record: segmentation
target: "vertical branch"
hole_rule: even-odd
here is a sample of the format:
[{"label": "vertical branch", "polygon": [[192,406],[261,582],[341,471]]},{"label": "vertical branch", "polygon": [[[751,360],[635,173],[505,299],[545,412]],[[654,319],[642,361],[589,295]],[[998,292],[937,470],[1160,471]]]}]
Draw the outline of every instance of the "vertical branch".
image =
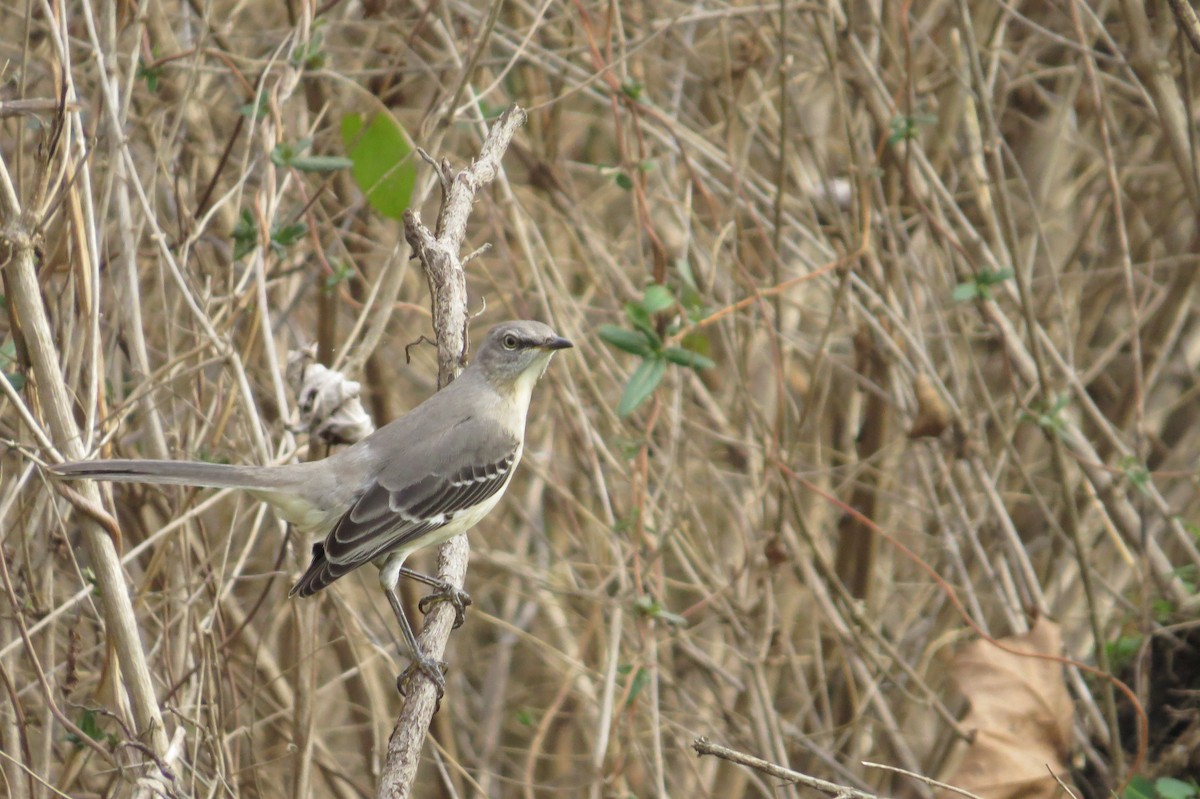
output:
[{"label": "vertical branch", "polygon": [[[33,379],[30,389],[36,394],[37,402],[58,449],[72,460],[87,456],[72,411],[61,364],[36,275],[36,248],[40,231],[35,228],[32,215],[22,211],[5,164],[0,159],[0,240],[8,260],[3,271],[5,287],[15,324],[27,352]],[[167,755],[168,744],[160,711],[114,540],[98,521],[85,515],[78,516],[90,560],[96,575],[105,626],[116,651],[123,684],[130,697],[137,732],[145,738],[151,752],[161,758]],[[82,483],[76,491],[97,508],[102,505],[99,488],[93,483]]]},{"label": "vertical branch", "polygon": [[[468,168],[455,174],[446,160],[436,164],[427,154],[422,154],[438,171],[443,191],[436,235],[422,223],[417,212],[410,210],[405,213],[405,236],[424,269],[430,286],[433,326],[438,346],[439,389],[454,380],[461,371],[466,352],[467,304],[465,274],[459,253],[474,198],[479,189],[493,180],[499,171],[500,161],[518,127],[526,121],[525,111],[514,105],[501,116],[484,141],[479,156]],[[418,671],[410,684],[409,694],[390,738],[379,789],[380,799],[399,799],[410,797],[423,743],[436,708],[436,686]],[[443,655],[454,618],[453,609],[446,603],[437,603],[427,617],[419,640],[422,650],[438,660]],[[438,577],[459,588],[463,586],[469,553],[466,537],[461,534],[439,548]]]}]

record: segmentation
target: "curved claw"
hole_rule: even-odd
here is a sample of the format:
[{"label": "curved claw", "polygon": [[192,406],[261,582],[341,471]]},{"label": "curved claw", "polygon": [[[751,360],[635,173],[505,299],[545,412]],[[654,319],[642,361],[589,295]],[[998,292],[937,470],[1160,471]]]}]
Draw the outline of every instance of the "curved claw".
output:
[{"label": "curved claw", "polygon": [[443,583],[432,593],[422,598],[417,605],[421,613],[427,615],[435,604],[442,602],[449,602],[455,610],[455,619],[452,629],[457,629],[465,622],[466,607],[472,604],[473,600],[468,593],[447,583]]},{"label": "curved claw", "polygon": [[425,675],[434,685],[437,690],[437,703],[434,710],[439,706],[445,692],[445,679],[444,675],[447,664],[443,661],[439,661],[431,657],[426,657],[420,660],[415,660],[397,677],[397,688],[400,694],[407,697],[410,689],[412,679],[419,672]]}]

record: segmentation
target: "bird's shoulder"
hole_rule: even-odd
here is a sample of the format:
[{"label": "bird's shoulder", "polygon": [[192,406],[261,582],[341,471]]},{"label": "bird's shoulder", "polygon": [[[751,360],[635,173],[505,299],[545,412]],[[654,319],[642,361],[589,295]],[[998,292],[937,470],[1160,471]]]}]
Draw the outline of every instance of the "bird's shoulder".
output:
[{"label": "bird's shoulder", "polygon": [[470,467],[507,463],[519,458],[522,431],[505,408],[502,400],[486,385],[459,384],[473,376],[466,374],[408,413],[382,428],[363,442],[382,466],[377,476],[381,489],[396,491],[434,476],[451,477]]}]

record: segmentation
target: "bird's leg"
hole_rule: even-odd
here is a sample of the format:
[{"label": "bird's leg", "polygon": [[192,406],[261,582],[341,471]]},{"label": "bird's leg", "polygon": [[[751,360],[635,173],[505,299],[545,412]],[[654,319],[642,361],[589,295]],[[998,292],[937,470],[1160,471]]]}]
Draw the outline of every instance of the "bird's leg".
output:
[{"label": "bird's leg", "polygon": [[443,670],[445,664],[429,656],[422,652],[394,587],[390,588],[385,587],[385,591],[401,627],[403,635],[410,651],[412,662],[397,679],[397,688],[401,694],[407,696],[410,683],[415,671],[420,671],[432,681],[437,689],[438,704],[444,695],[445,683]]},{"label": "bird's leg", "polygon": [[448,582],[401,566],[399,574],[432,587],[435,591],[419,600],[418,609],[427,616],[433,605],[439,602],[449,602],[455,610],[455,621],[453,625],[453,629],[460,627],[465,621],[466,607],[472,604],[472,599],[468,593],[454,586]]}]

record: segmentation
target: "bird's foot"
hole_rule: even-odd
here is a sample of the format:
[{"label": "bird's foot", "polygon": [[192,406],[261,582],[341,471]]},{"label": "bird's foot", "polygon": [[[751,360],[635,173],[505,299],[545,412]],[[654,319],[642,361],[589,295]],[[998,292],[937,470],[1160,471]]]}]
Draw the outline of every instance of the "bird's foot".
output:
[{"label": "bird's foot", "polygon": [[465,622],[466,607],[472,604],[473,600],[467,592],[452,585],[448,582],[442,582],[435,587],[433,593],[422,598],[418,604],[419,610],[426,615],[431,611],[433,606],[440,602],[447,602],[452,605],[455,611],[455,619],[452,629],[457,629]]},{"label": "bird's foot", "polygon": [[401,695],[407,697],[410,690],[412,681],[418,672],[424,675],[432,682],[437,690],[437,703],[435,707],[435,713],[445,693],[445,671],[447,664],[426,655],[412,661],[408,667],[397,677],[397,689]]}]

